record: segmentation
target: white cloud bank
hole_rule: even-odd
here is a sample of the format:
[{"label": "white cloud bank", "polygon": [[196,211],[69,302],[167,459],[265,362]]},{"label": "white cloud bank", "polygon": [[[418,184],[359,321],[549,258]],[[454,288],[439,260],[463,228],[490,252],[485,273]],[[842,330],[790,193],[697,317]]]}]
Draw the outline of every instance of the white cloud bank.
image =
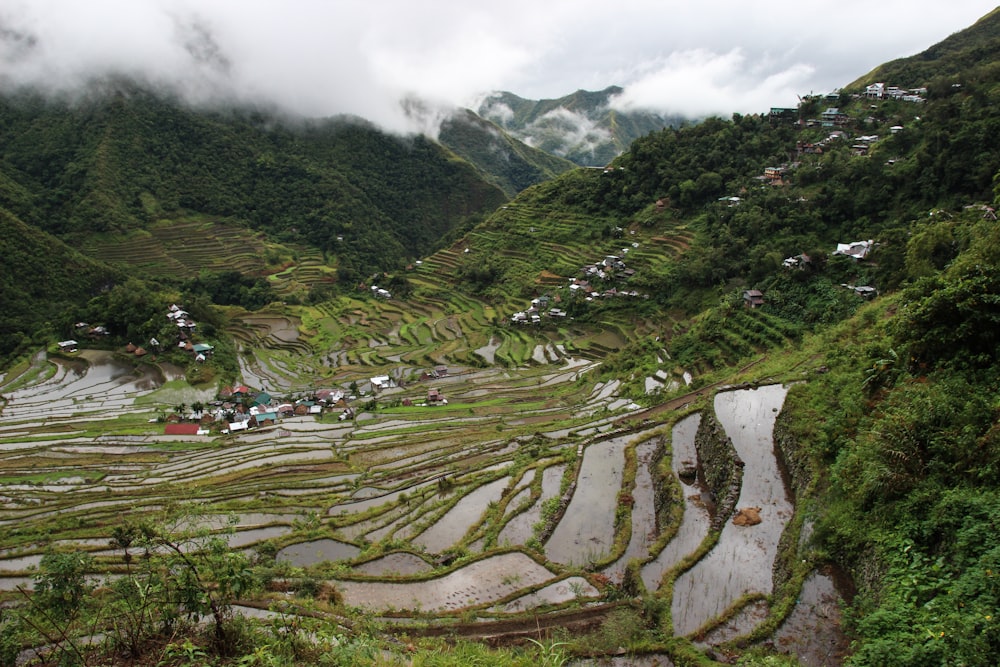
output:
[{"label": "white cloud bank", "polygon": [[235,99],[267,101],[306,115],[356,114],[397,130],[408,124],[398,101],[408,97],[444,105],[468,105],[485,91],[503,89],[528,98],[559,97],[581,88],[595,90],[617,83],[627,89],[616,104],[691,115],[765,111],[772,105],[793,105],[798,94],[826,91],[847,83],[885,60],[916,53],[972,23],[993,8],[992,0],[841,2],[832,10],[788,0],[754,3],[732,0],[692,3],[685,0],[573,0],[481,2],[474,0],[282,0],[0,0],[0,87],[29,83],[53,90],[70,90],[89,78],[117,72],[175,88],[193,100]]}]

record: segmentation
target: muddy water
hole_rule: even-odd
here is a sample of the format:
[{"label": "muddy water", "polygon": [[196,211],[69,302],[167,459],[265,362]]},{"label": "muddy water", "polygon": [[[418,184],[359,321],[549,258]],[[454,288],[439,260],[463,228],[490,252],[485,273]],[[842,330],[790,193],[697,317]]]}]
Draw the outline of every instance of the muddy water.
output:
[{"label": "muddy water", "polygon": [[[695,566],[680,576],[675,583],[672,610],[675,634],[687,636],[726,610],[742,595],[752,592],[771,594],[773,585],[772,570],[780,536],[793,510],[774,452],[772,433],[775,419],[782,405],[787,389],[780,384],[752,390],[741,390],[717,394],[715,401],[715,412],[744,464],[743,482],[737,508],[759,507],[762,522],[754,526],[737,526],[728,520],[714,549]],[[748,627],[738,629],[743,633],[753,628],[748,621]]]},{"label": "muddy water", "polygon": [[784,653],[795,656],[804,667],[835,667],[841,665],[849,649],[849,643],[842,630],[841,604],[844,598],[841,593],[841,576],[828,568],[814,572],[805,580],[795,607],[774,635],[773,642],[776,649]]},{"label": "muddy water", "polygon": [[[331,507],[327,514],[334,515],[362,513],[372,508],[389,503],[395,503],[403,492],[410,495],[434,481],[434,480],[420,483],[407,488],[385,493],[381,490],[364,487],[353,495],[361,500],[340,503]],[[370,496],[364,495],[370,492]]]},{"label": "muddy water", "polygon": [[674,537],[662,550],[655,559],[642,568],[642,578],[647,589],[652,591],[658,589],[664,573],[675,566],[684,558],[695,551],[708,534],[710,527],[711,517],[703,498],[705,491],[698,481],[684,473],[698,466],[698,457],[695,445],[695,436],[701,421],[701,413],[696,413],[678,422],[672,430],[672,459],[671,466],[674,473],[680,480],[682,494],[684,498],[684,508],[681,523]]},{"label": "muddy water", "polygon": [[629,561],[634,558],[644,559],[648,555],[650,545],[656,537],[655,501],[651,466],[659,443],[657,439],[639,444],[636,448],[637,471],[635,477],[635,486],[631,493],[634,501],[631,516],[631,535],[629,543],[623,556],[603,572],[615,581],[620,582]]},{"label": "muddy water", "polygon": [[481,486],[463,497],[433,525],[412,540],[413,544],[424,548],[431,553],[440,553],[458,542],[482,516],[489,503],[499,501],[503,491],[509,483],[509,478],[505,477]]},{"label": "muddy water", "polygon": [[326,561],[337,561],[350,559],[360,553],[360,549],[354,545],[330,539],[321,539],[313,541],[294,544],[279,550],[276,556],[276,560],[287,561],[296,566],[305,567]]},{"label": "muddy water", "polygon": [[495,338],[491,338],[488,344],[482,347],[475,349],[474,353],[484,358],[487,363],[492,364],[495,362],[495,352],[500,348],[500,343]]},{"label": "muddy water", "polygon": [[30,569],[38,567],[42,559],[42,554],[35,554],[33,555],[0,559],[0,572],[17,572],[26,571]]},{"label": "muddy water", "polygon": [[623,475],[624,453],[627,438],[623,436],[595,443],[586,448],[574,494],[563,516],[545,546],[546,557],[557,563],[583,565],[607,556],[613,544],[615,512]]},{"label": "muddy water", "polygon": [[31,589],[33,583],[33,579],[29,577],[16,577],[0,576],[0,591],[14,591],[20,588],[27,589]]},{"label": "muddy water", "polygon": [[252,545],[267,540],[281,537],[291,532],[293,528],[286,526],[271,526],[269,527],[259,528],[244,530],[225,536],[228,543],[231,548],[237,548]]},{"label": "muddy water", "polygon": [[547,467],[542,473],[541,495],[534,505],[526,511],[516,515],[508,522],[500,532],[497,539],[497,544],[502,546],[506,544],[517,545],[523,544],[532,537],[534,524],[540,520],[542,503],[548,498],[554,497],[558,494],[562,477],[565,470],[565,465],[555,465]]},{"label": "muddy water", "polygon": [[334,581],[347,604],[374,611],[390,609],[416,609],[433,612],[459,609],[470,606],[488,604],[509,596],[524,588],[536,587],[552,579],[554,574],[523,553],[507,553],[474,562],[436,579],[413,582]]},{"label": "muddy water", "polygon": [[33,415],[44,405],[46,415],[69,414],[87,408],[87,403],[99,403],[113,401],[125,401],[131,403],[130,394],[154,389],[163,384],[163,376],[159,370],[146,366],[138,372],[131,364],[116,360],[111,352],[85,350],[80,353],[80,359],[72,361],[54,360],[57,370],[53,377],[43,382],[14,391],[7,397],[9,402],[4,411],[5,417],[22,417]]},{"label": "muddy water", "polygon": [[359,573],[374,576],[381,576],[389,574],[412,575],[428,572],[433,569],[432,565],[417,555],[404,552],[395,552],[374,560],[356,566],[354,570]]},{"label": "muddy water", "polygon": [[600,596],[600,592],[583,577],[570,577],[518,598],[500,607],[500,611],[507,613],[517,613],[545,605],[554,605],[584,598],[596,598]]}]

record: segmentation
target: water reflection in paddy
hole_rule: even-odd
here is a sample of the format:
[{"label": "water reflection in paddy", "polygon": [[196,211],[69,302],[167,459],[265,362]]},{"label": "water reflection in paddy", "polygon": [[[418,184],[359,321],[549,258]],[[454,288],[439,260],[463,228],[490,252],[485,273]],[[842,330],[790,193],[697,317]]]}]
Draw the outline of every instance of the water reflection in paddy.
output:
[{"label": "water reflection in paddy", "polygon": [[[774,422],[787,390],[780,385],[720,393],[715,398],[715,413],[744,463],[743,481],[737,507],[760,507],[762,523],[752,526],[737,526],[730,521],[724,526],[718,542],[709,554],[675,581],[672,614],[675,634],[682,635],[692,633],[711,619],[719,616],[744,594],[756,592],[768,595],[773,591],[772,570],[781,534],[792,512],[792,506],[775,456],[772,435]],[[752,626],[741,629],[747,632]]]},{"label": "water reflection in paddy", "polygon": [[314,565],[321,562],[347,560],[355,557],[361,551],[357,546],[331,539],[320,539],[291,545],[279,550],[276,556],[276,560],[287,561],[296,566],[303,567]]},{"label": "water reflection in paddy", "polygon": [[602,558],[609,553],[614,537],[614,520],[623,474],[626,437],[622,436],[595,443],[586,448],[574,494],[564,514],[545,546],[546,556],[553,561],[565,564],[582,564]]},{"label": "water reflection in paddy", "polygon": [[672,453],[671,468],[679,480],[684,501],[684,509],[680,526],[673,538],[660,552],[655,559],[643,567],[641,573],[645,586],[650,590],[657,590],[664,573],[696,550],[709,532],[711,520],[709,511],[702,499],[704,491],[699,482],[689,474],[698,464],[698,457],[695,445],[695,436],[701,421],[701,413],[695,413],[678,422],[672,429]]}]

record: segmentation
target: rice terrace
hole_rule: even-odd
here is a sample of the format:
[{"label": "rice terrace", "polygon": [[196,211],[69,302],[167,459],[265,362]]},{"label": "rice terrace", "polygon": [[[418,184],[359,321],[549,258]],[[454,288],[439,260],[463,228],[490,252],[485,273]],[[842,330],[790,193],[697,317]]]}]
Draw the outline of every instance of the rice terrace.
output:
[{"label": "rice terrace", "polygon": [[[274,306],[253,312],[231,309],[228,331],[236,346],[242,381],[233,385],[187,382],[183,368],[123,349],[50,349],[7,371],[0,381],[0,497],[4,548],[0,556],[0,591],[28,590],[45,553],[87,553],[96,581],[125,573],[131,556],[108,540],[122,520],[163,522],[188,535],[221,537],[229,548],[273,564],[267,591],[235,601],[234,611],[253,617],[273,609],[343,620],[361,614],[401,637],[452,634],[500,645],[564,637],[566,632],[596,632],[598,650],[613,653],[653,624],[721,655],[748,642],[771,642],[809,664],[820,664],[845,646],[837,625],[823,622],[837,613],[835,579],[826,573],[783,562],[803,531],[771,432],[789,381],[801,377],[801,368],[770,379],[757,376],[759,357],[733,383],[697,383],[661,349],[648,376],[614,377],[604,360],[639,335],[653,334],[662,323],[639,320],[634,327],[577,325],[571,317],[547,316],[543,327],[505,325],[511,314],[446,288],[445,280],[469,254],[454,246],[410,269],[411,298],[338,297],[310,306]],[[634,664],[668,664],[684,650],[653,645]],[[647,254],[678,252],[660,235],[628,247]],[[756,520],[735,525],[728,517],[749,507]],[[309,607],[294,604],[296,591],[314,591]],[[788,613],[788,605],[809,592],[815,600]],[[162,315],[185,323],[182,303]],[[635,401],[636,392],[657,400]]]}]

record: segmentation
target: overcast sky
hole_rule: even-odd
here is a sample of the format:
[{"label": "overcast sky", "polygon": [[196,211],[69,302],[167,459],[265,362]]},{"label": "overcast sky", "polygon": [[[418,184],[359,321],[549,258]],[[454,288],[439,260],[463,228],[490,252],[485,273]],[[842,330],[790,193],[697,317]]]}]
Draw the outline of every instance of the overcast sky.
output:
[{"label": "overcast sky", "polygon": [[398,100],[409,94],[434,102],[471,106],[485,91],[506,90],[530,99],[559,97],[579,89],[598,90],[615,83],[627,89],[620,103],[693,116],[763,112],[771,106],[794,106],[798,94],[825,92],[850,82],[886,60],[915,54],[974,22],[994,8],[996,0],[846,0],[824,3],[783,0],[517,0],[121,0],[0,0],[0,85],[31,82],[55,89],[72,88],[89,76],[110,72],[134,74],[177,87],[195,100],[226,96],[269,101],[310,116],[356,113],[395,130],[403,127]]}]

